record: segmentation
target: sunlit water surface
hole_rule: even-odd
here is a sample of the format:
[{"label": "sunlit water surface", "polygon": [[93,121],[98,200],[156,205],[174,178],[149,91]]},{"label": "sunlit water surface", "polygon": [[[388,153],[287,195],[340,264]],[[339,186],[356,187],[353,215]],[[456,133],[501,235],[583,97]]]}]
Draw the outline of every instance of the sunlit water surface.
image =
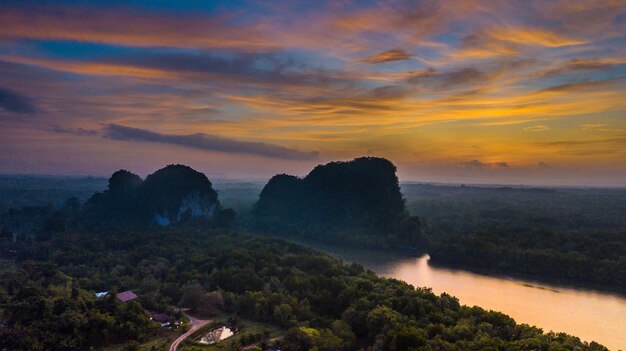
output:
[{"label": "sunlit water surface", "polygon": [[626,298],[615,295],[586,290],[572,289],[513,279],[481,275],[465,271],[440,268],[429,265],[427,255],[417,258],[395,258],[383,253],[357,250],[347,250],[306,242],[304,244],[329,253],[346,261],[359,263],[381,275],[405,281],[417,287],[430,287],[437,295],[445,292],[458,298],[462,304],[479,306],[483,308],[502,312],[512,317],[518,322],[537,326],[547,331],[565,332],[579,337],[586,342],[595,341],[607,346],[611,351],[626,350]]}]

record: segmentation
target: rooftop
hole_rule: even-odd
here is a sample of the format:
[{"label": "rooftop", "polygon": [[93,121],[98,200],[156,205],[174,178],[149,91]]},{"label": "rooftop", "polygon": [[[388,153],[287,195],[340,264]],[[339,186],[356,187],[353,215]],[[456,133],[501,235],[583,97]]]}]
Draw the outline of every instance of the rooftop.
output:
[{"label": "rooftop", "polygon": [[130,290],[129,290],[117,294],[116,296],[119,300],[123,302],[127,302],[135,299],[138,297],[135,293]]}]

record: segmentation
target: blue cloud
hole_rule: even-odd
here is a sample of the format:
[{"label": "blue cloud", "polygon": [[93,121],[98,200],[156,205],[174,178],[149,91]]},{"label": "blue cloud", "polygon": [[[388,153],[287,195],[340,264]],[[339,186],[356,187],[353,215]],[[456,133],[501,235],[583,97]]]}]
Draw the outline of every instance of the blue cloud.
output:
[{"label": "blue cloud", "polygon": [[24,114],[35,113],[38,109],[34,103],[27,97],[21,94],[11,90],[3,88],[0,88],[0,107],[10,112]]},{"label": "blue cloud", "polygon": [[229,153],[238,153],[249,154],[273,158],[297,160],[308,160],[315,159],[319,156],[317,152],[305,152],[294,149],[266,143],[241,141],[212,135],[203,134],[177,135],[157,133],[148,130],[123,126],[115,124],[109,124],[105,129],[105,137],[116,140],[121,140],[170,144],[196,149]]}]

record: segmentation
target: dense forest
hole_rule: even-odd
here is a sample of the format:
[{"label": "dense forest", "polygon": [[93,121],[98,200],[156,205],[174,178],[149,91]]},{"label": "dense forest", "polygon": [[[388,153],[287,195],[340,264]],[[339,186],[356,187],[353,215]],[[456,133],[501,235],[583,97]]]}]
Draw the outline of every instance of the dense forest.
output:
[{"label": "dense forest", "polygon": [[38,176],[20,175],[0,175],[0,211],[6,211],[10,209],[17,209],[25,207],[38,206],[60,206],[69,198],[76,197],[81,201],[85,201],[94,194],[94,192],[103,190],[107,185],[107,178],[81,177]]},{"label": "dense forest", "polygon": [[[400,183],[401,193],[405,200],[407,211],[415,218],[419,216],[421,239],[405,246],[388,231],[366,230],[362,222],[354,227],[301,225],[302,218],[292,222],[292,216],[281,216],[280,223],[267,216],[260,221],[254,210],[264,183],[251,182],[223,181],[215,186],[222,207],[236,209],[235,226],[260,233],[299,238],[355,247],[406,251],[405,247],[413,245],[420,250],[411,254],[427,251],[431,256],[431,263],[495,274],[504,274],[535,279],[547,282],[590,287],[626,294],[626,189],[535,188],[521,187],[436,185]],[[4,176],[0,178],[0,210],[0,220],[15,232],[33,232],[34,223],[51,216],[57,208],[76,208],[78,201],[87,201],[94,191],[100,191],[107,184],[105,180],[93,178],[12,177]],[[50,229],[63,224],[49,220],[47,224]],[[231,221],[234,213],[227,211],[226,222]],[[277,211],[276,206],[270,206],[266,212]],[[300,209],[305,213],[304,217],[309,216],[310,209]]]},{"label": "dense forest", "polygon": [[[592,284],[623,293],[624,281],[624,208],[626,196],[624,190],[493,188],[404,184],[401,193],[392,163],[370,158],[318,167],[307,177],[278,176],[272,179],[284,185],[266,185],[258,202],[253,206],[255,183],[230,184],[217,191],[204,175],[184,166],[168,166],[143,180],[127,171],[116,172],[101,193],[5,210],[0,213],[0,350],[78,350],[147,341],[158,334],[159,325],[150,321],[148,311],[163,311],[180,318],[179,307],[189,308],[194,313],[240,316],[282,330],[281,346],[285,350],[348,350],[360,348],[381,350],[606,350],[596,343],[586,344],[566,334],[545,333],[531,326],[519,325],[501,313],[463,306],[450,295],[435,296],[429,289],[416,289],[397,280],[381,278],[355,264],[347,265],[326,255],[283,240],[260,235],[259,218],[267,225],[265,234],[298,237],[343,244],[380,244],[380,248],[405,250],[420,245],[429,251],[435,263],[498,273],[510,273],[580,284]],[[190,204],[188,195],[200,205],[213,204],[217,217],[193,221],[198,204]],[[372,165],[380,168],[375,177],[359,176],[353,187],[343,191],[334,184],[345,184]],[[114,298],[116,293],[130,289],[139,294],[138,300],[123,303]],[[395,209],[373,219],[362,218],[382,204]],[[223,209],[217,194],[244,214],[233,222],[235,211]],[[405,220],[419,227],[417,236],[406,236]],[[288,203],[271,203],[294,193],[299,197]],[[155,212],[170,219],[169,226],[155,220]],[[66,194],[75,195],[83,186],[70,186]],[[340,204],[329,210],[322,205],[331,200]],[[93,295],[102,290],[110,293],[102,299]],[[256,229],[256,235],[245,234],[244,227]],[[139,214],[140,221],[127,220],[132,213]],[[370,189],[380,189],[380,194],[362,194]],[[218,220],[220,211],[227,215],[228,222]],[[324,225],[308,226],[314,219]],[[373,200],[359,207],[358,201]],[[408,210],[422,218],[411,217]],[[293,218],[283,216],[287,210]]]},{"label": "dense forest", "polygon": [[[18,240],[14,247],[17,251],[14,264],[4,268],[0,285],[0,350],[80,350],[119,342],[149,338],[158,326],[148,320],[147,309],[165,310],[179,304],[193,308],[201,308],[202,302],[210,304],[212,300],[201,297],[221,294],[225,303],[213,305],[224,313],[252,319],[281,328],[285,332],[281,344],[283,350],[350,350],[360,348],[379,350],[607,350],[596,343],[587,344],[574,337],[563,334],[547,333],[527,325],[519,325],[505,315],[475,307],[461,306],[455,298],[445,294],[437,296],[427,289],[418,289],[397,280],[381,278],[355,264],[346,265],[328,256],[282,240],[214,230],[210,231],[183,227],[167,227],[141,231],[89,230],[70,230],[42,241]],[[92,294],[97,291],[120,291],[132,288],[141,298],[124,305],[112,298],[96,299]],[[189,297],[199,292],[199,301]],[[2,239],[3,249],[8,239]]]},{"label": "dense forest", "polygon": [[423,220],[425,234],[429,243],[428,250],[432,263],[498,274],[512,274],[546,281],[598,288],[626,294],[626,203],[626,189],[596,189],[485,187],[404,184],[402,189],[411,212],[418,213]]},{"label": "dense forest", "polygon": [[467,269],[493,274],[506,274],[578,286],[584,286],[626,294],[626,189],[592,189],[450,186],[403,184],[401,193],[393,164],[384,159],[363,158],[348,162],[335,162],[317,167],[302,179],[287,175],[278,175],[272,178],[262,190],[248,221],[248,227],[254,231],[354,247],[399,250],[413,254],[428,252],[434,264]]}]

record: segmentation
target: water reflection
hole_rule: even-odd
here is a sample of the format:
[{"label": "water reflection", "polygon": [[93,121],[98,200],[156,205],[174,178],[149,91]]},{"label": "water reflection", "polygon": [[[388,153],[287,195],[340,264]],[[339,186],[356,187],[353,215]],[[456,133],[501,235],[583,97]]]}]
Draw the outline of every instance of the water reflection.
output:
[{"label": "water reflection", "polygon": [[429,265],[427,255],[419,258],[396,258],[384,253],[358,250],[345,250],[306,242],[305,244],[326,252],[350,262],[357,262],[381,275],[405,281],[415,286],[429,287],[437,294],[445,292],[457,297],[463,304],[474,305],[508,314],[518,322],[537,326],[547,331],[565,332],[577,336],[586,341],[596,341],[606,346],[611,350],[626,350],[626,299],[615,295],[591,291],[557,287],[526,281],[480,275],[465,271],[440,268]]}]

